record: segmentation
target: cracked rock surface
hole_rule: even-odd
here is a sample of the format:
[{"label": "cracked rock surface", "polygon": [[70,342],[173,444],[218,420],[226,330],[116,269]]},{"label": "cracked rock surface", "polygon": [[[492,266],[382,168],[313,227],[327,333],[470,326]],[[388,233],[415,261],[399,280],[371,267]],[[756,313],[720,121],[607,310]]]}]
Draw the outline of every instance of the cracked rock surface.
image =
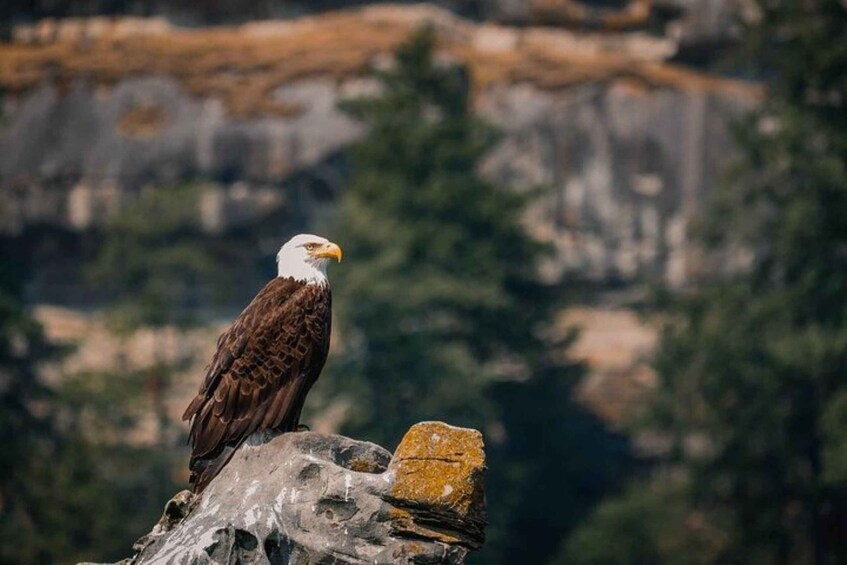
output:
[{"label": "cracked rock surface", "polygon": [[167,503],[161,521],[134,546],[136,556],[124,562],[136,565],[157,564],[339,564],[368,563],[463,564],[468,552],[483,545],[486,520],[483,484],[485,461],[482,437],[478,431],[450,426],[439,422],[424,422],[411,427],[393,456],[380,446],[336,435],[302,432],[252,439],[239,449],[218,477],[197,497],[184,490]]}]

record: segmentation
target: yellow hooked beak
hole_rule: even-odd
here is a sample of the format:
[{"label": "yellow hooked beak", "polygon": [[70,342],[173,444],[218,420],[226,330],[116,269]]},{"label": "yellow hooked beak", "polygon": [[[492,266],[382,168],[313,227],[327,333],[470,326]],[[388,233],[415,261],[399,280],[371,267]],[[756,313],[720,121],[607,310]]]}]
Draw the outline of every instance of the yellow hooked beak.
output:
[{"label": "yellow hooked beak", "polygon": [[342,258],[342,251],[339,245],[332,242],[328,242],[314,252],[314,256],[319,258],[334,259],[338,262],[341,262]]}]

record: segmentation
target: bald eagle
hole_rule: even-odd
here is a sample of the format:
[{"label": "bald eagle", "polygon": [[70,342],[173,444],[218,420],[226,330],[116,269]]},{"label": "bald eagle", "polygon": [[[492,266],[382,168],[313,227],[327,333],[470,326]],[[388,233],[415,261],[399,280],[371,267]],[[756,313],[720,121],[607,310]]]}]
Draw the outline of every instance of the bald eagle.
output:
[{"label": "bald eagle", "polygon": [[319,236],[302,234],[294,237],[282,246],[277,256],[278,276],[266,285],[217,341],[217,347],[198,393],[183,413],[183,420],[190,420],[189,442],[192,448],[190,463],[190,482],[193,492],[200,493],[220,471],[238,447],[252,434],[263,431],[286,432],[296,430],[306,395],[319,376],[327,358],[331,328],[331,294],[326,272],[329,259],[341,261],[342,253],[338,245]]}]

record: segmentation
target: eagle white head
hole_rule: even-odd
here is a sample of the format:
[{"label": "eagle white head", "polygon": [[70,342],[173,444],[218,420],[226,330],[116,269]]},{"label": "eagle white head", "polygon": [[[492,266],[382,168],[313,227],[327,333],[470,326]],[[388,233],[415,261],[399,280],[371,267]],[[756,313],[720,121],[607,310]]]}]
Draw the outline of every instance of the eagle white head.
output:
[{"label": "eagle white head", "polygon": [[293,237],[281,247],[277,255],[278,277],[290,277],[308,284],[319,284],[327,282],[326,268],[330,258],[340,262],[342,257],[342,250],[338,245],[320,236],[309,234],[300,234]]}]

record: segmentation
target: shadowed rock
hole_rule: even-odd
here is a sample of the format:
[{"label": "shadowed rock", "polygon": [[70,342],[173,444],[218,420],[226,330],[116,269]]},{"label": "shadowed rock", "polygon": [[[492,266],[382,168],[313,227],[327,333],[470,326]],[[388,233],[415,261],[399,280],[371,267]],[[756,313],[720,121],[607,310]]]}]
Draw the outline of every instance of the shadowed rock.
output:
[{"label": "shadowed rock", "polygon": [[377,445],[340,436],[306,432],[250,439],[199,497],[184,490],[167,503],[164,514],[153,530],[134,545],[136,555],[127,562],[138,565],[157,563],[204,563],[281,564],[414,563],[418,564],[463,563],[468,552],[483,545],[486,520],[483,484],[485,461],[482,437],[478,431],[453,427],[436,421],[413,425],[393,455]]}]

